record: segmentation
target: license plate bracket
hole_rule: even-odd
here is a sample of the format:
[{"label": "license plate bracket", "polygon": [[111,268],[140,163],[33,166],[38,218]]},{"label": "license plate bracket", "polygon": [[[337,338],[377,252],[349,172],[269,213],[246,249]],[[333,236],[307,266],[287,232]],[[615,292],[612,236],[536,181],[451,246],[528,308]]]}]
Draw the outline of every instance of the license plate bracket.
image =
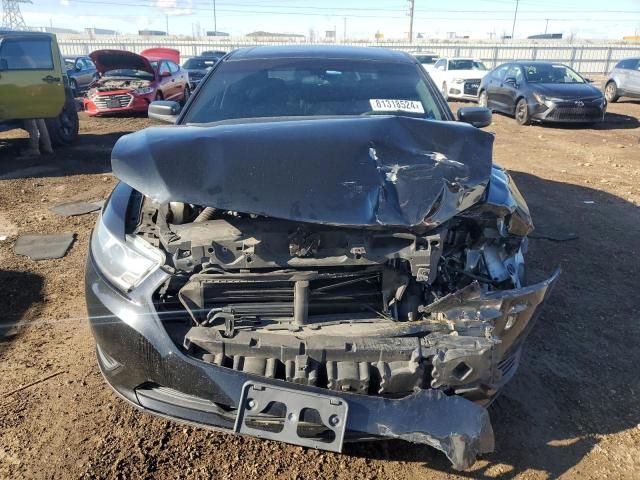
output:
[{"label": "license plate bracket", "polygon": [[[243,385],[234,430],[237,433],[313,448],[336,452],[341,452],[345,433],[348,413],[348,402],[338,397],[272,385],[259,382],[249,381]],[[301,417],[307,417],[307,413],[317,420],[323,435],[311,437],[304,436],[304,429],[308,426],[308,422],[300,421]],[[286,410],[279,420],[264,414],[265,410],[272,407],[276,403],[283,404]]]}]

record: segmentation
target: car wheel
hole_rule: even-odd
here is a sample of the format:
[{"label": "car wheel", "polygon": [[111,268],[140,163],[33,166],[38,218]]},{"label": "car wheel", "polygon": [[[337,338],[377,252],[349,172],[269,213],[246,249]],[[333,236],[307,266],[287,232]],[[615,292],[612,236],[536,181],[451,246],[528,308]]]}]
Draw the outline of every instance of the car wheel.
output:
[{"label": "car wheel", "polygon": [[484,89],[482,92],[481,90],[478,100],[478,105],[481,107],[487,108],[488,106],[488,97],[487,93]]},{"label": "car wheel", "polygon": [[78,85],[76,80],[74,79],[70,79],[70,88],[72,92],[72,94],[74,98],[78,97],[79,93]]},{"label": "car wheel", "polygon": [[514,117],[518,124],[523,125],[527,125],[530,121],[530,117],[527,100],[521,98],[516,105]]},{"label": "car wheel", "polygon": [[445,100],[448,101],[448,90],[446,82],[443,82],[442,87],[442,94]]},{"label": "car wheel", "polygon": [[619,98],[617,87],[616,83],[613,81],[611,81],[606,84],[605,89],[605,97],[608,102],[615,103]]},{"label": "car wheel", "polygon": [[56,118],[46,119],[46,123],[52,145],[63,146],[72,143],[77,137],[79,129],[79,120],[75,100],[68,97],[60,114]]}]

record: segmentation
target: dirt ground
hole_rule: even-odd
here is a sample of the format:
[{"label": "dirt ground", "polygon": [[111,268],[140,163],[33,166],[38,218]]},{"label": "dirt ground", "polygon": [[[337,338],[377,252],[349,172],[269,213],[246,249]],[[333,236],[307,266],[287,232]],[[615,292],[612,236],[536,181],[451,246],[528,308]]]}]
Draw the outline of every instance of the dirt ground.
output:
[{"label": "dirt ground", "polygon": [[[23,141],[17,133],[0,135],[0,239],[0,292],[0,478],[14,479],[73,478],[250,478],[254,479],[385,478],[638,478],[640,474],[640,337],[638,277],[640,270],[640,146],[640,102],[627,101],[612,105],[605,123],[594,128],[519,127],[512,118],[496,115],[489,131],[496,131],[495,160],[510,170],[529,203],[537,226],[536,237],[531,239],[528,263],[532,276],[541,277],[559,266],[563,269],[561,279],[528,341],[520,371],[490,410],[497,441],[496,452],[485,456],[466,472],[453,472],[443,454],[429,448],[395,441],[346,445],[343,454],[328,453],[189,427],[141,413],[115,396],[100,376],[94,357],[94,344],[87,324],[83,294],[83,268],[95,215],[65,218],[47,211],[50,206],[64,201],[104,199],[116,182],[109,170],[109,150],[119,135],[148,126],[147,118],[81,119],[81,136],[76,145],[34,161],[14,158]],[[65,259],[35,262],[12,252],[16,235],[38,232],[75,232],[76,240]]]}]

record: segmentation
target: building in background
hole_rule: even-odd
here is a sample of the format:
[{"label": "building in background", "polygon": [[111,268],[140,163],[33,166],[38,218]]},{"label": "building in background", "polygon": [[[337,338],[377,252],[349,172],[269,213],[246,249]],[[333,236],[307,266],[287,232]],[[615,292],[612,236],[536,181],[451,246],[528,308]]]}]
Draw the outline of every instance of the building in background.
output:
[{"label": "building in background", "polygon": [[267,41],[271,40],[288,41],[296,42],[305,41],[306,37],[300,34],[284,33],[277,33],[262,31],[256,31],[245,35],[245,36],[254,40],[261,40]]},{"label": "building in background", "polygon": [[218,31],[207,31],[206,34],[206,36],[211,37],[229,37],[230,35],[229,33]]},{"label": "building in background", "polygon": [[168,34],[164,31],[156,30],[139,30],[138,33],[141,36],[165,36]]},{"label": "building in background", "polygon": [[109,29],[97,28],[91,27],[93,28],[86,28],[84,29],[85,33],[89,35],[92,39],[95,36],[117,36],[119,32],[115,30]]},{"label": "building in background", "polygon": [[541,39],[556,40],[560,40],[564,37],[562,33],[542,33],[544,34],[539,34],[533,35],[526,37],[529,39]]},{"label": "building in background", "polygon": [[80,34],[81,32],[73,29],[67,28],[63,28],[48,26],[50,27],[30,27],[29,29],[33,31],[37,31],[55,34]]}]

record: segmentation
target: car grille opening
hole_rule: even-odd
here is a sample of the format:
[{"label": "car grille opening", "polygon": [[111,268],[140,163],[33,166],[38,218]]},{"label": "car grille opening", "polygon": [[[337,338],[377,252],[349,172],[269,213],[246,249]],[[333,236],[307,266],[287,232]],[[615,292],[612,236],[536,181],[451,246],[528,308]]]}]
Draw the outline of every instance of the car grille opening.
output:
[{"label": "car grille opening", "polygon": [[596,107],[557,107],[548,116],[549,119],[560,120],[587,121],[596,120],[602,117],[602,111]]},{"label": "car grille opening", "polygon": [[470,95],[477,96],[478,91],[481,79],[467,79],[469,80],[465,80],[464,84],[463,93],[466,95]]},{"label": "car grille opening", "polygon": [[129,94],[116,94],[114,95],[102,95],[96,96],[93,100],[96,106],[100,110],[115,108],[125,108],[129,106],[133,100],[133,96]]},{"label": "car grille opening", "polygon": [[[245,278],[229,278],[224,275],[210,277],[203,284],[203,294],[208,309],[227,309],[239,316],[290,317],[294,315],[294,295],[296,280],[276,275],[265,275],[266,278],[257,277],[249,279]],[[379,312],[383,310],[382,285],[382,272],[354,273],[319,276],[309,281],[308,304],[308,317],[338,313],[344,314]]]}]

